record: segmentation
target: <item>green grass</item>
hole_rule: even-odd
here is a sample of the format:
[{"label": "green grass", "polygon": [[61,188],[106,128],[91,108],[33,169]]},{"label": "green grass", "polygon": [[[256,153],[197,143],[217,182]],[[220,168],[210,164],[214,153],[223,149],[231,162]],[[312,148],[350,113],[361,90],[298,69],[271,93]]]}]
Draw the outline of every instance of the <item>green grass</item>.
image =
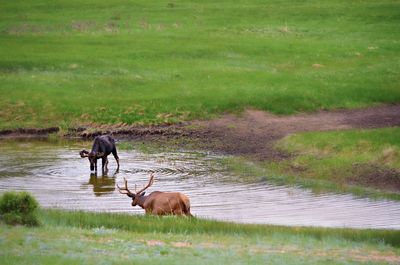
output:
[{"label": "green grass", "polygon": [[394,0],[372,1],[346,1],[342,0],[324,1],[209,1],[193,2],[106,0],[86,1],[49,0],[27,1],[17,0],[0,2],[0,128],[59,126],[65,128],[91,123],[130,124],[173,122],[197,118],[209,118],[225,111],[238,111],[250,107],[282,114],[323,109],[354,108],[386,103],[398,103],[400,99],[399,79],[400,63],[399,43],[400,3]]},{"label": "green grass", "polygon": [[[372,163],[387,167],[400,169],[400,127],[366,130],[337,131],[329,132],[315,132],[292,135],[280,141],[277,145],[278,148],[301,156],[319,158],[322,164],[330,160],[338,159],[340,164],[345,166],[357,163]],[[323,171],[322,174],[326,175],[328,172]],[[335,164],[335,162],[327,162],[330,164]],[[343,165],[343,161],[346,161],[346,165]]]},{"label": "green grass", "polygon": [[40,218],[41,223],[51,226],[62,226],[88,228],[92,228],[101,227],[118,229],[143,233],[190,234],[210,234],[214,235],[219,234],[223,235],[227,234],[255,236],[269,236],[276,233],[281,234],[288,234],[302,236],[308,236],[317,239],[336,237],[352,241],[379,243],[385,243],[396,247],[400,247],[400,231],[367,229],[363,230],[353,229],[340,229],[324,228],[302,227],[292,227],[268,225],[261,225],[241,224],[193,218],[164,217],[146,216],[143,215],[135,216],[124,214],[95,213],[80,211],[70,211],[50,209],[46,209],[41,211]]},{"label": "green grass", "polygon": [[12,227],[0,224],[0,261],[4,264],[104,264],[188,264],[227,264],[361,264],[394,264],[400,260],[400,232],[392,230],[368,230],[285,227],[262,225],[244,225],[196,219],[170,217],[132,216],[120,214],[73,212],[49,209],[40,212],[42,226],[38,228]]},{"label": "green grass", "polygon": [[263,179],[280,184],[289,184],[298,185],[318,191],[327,191],[350,192],[356,195],[400,200],[399,188],[400,176],[400,127],[379,129],[335,131],[329,132],[310,132],[291,135],[277,142],[276,148],[284,152],[290,153],[291,157],[285,160],[272,162],[256,163],[239,158],[231,158],[224,162],[230,169],[241,174],[244,181],[251,181]]}]

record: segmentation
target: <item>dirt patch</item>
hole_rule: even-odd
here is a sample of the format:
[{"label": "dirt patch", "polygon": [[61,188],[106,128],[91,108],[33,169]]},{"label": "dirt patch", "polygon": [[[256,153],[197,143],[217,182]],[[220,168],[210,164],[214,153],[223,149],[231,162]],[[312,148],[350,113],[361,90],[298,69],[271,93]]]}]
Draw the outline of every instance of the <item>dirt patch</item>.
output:
[{"label": "dirt patch", "polygon": [[184,248],[191,247],[192,245],[192,243],[188,242],[173,242],[171,243],[173,247],[180,248]]},{"label": "dirt patch", "polygon": [[349,180],[350,183],[353,184],[361,185],[389,191],[400,192],[400,170],[392,169],[377,165],[369,164],[354,164],[352,170],[352,176]]},{"label": "dirt patch", "polygon": [[146,245],[149,246],[161,246],[165,245],[165,242],[157,240],[148,240],[147,242],[146,240]]},{"label": "dirt patch", "polygon": [[96,22],[94,21],[72,21],[71,24],[71,28],[75,31],[82,32],[86,32],[98,28],[98,26]]},{"label": "dirt patch", "polygon": [[45,32],[46,30],[46,28],[40,25],[38,25],[30,23],[20,23],[22,24],[14,25],[13,25],[7,29],[5,31],[6,34],[15,35],[19,36],[25,34],[41,34]]},{"label": "dirt patch", "polygon": [[[386,105],[377,107],[349,110],[323,111],[309,114],[300,114],[288,116],[281,116],[273,115],[263,111],[249,109],[239,115],[227,114],[217,119],[206,121],[194,121],[176,124],[152,126],[130,126],[125,124],[109,125],[91,125],[83,127],[70,129],[65,136],[72,137],[86,138],[90,139],[103,134],[111,134],[118,138],[126,138],[138,140],[165,141],[177,139],[182,146],[194,142],[203,147],[213,151],[228,154],[243,155],[258,160],[280,160],[288,157],[288,155],[274,149],[273,144],[278,140],[290,134],[299,132],[339,130],[359,128],[375,128],[400,126],[400,104],[396,105]],[[6,130],[0,131],[0,137],[8,136],[33,135],[44,135],[50,133],[58,132],[59,128],[48,128],[46,129],[28,129]]]},{"label": "dirt patch", "polygon": [[274,143],[285,136],[294,133],[310,131],[320,131],[339,130],[359,128],[374,128],[400,126],[400,105],[387,105],[378,107],[352,110],[322,111],[310,114],[301,114],[289,116],[277,116],[262,111],[254,110],[247,110],[239,116],[229,114],[215,120],[209,121],[195,121],[190,124],[199,127],[196,131],[195,136],[201,137],[208,141],[212,142],[211,146],[213,150],[233,154],[238,154],[252,157],[261,160],[274,160],[284,158],[288,156],[272,148]]}]

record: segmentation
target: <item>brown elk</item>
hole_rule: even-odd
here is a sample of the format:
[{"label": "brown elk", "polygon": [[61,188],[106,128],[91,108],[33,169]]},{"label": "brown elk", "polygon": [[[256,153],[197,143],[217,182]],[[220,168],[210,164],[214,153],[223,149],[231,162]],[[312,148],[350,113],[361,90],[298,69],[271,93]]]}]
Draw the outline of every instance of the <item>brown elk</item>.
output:
[{"label": "brown elk", "polygon": [[124,177],[125,187],[126,188],[122,188],[117,185],[118,189],[121,194],[125,194],[132,199],[132,207],[138,205],[145,210],[146,214],[161,215],[180,215],[193,216],[190,212],[190,202],[189,198],[185,195],[181,193],[177,192],[165,192],[155,191],[150,193],[149,195],[145,196],[145,190],[153,184],[154,180],[154,176],[151,174],[148,184],[143,188],[139,191],[132,192],[128,188],[127,180]]}]

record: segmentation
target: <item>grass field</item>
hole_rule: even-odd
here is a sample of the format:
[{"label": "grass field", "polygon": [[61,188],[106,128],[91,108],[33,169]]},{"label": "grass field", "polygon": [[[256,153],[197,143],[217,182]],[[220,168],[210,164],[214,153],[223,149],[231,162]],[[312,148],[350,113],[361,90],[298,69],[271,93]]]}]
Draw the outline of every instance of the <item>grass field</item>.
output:
[{"label": "grass field", "polygon": [[290,158],[279,161],[268,161],[257,163],[236,157],[226,159],[224,162],[227,167],[242,176],[243,180],[252,182],[262,179],[281,184],[291,184],[298,185],[318,191],[350,192],[362,196],[387,198],[396,200],[400,200],[399,190],[400,148],[400,127],[379,129],[335,131],[329,132],[310,132],[291,135],[282,139],[276,143],[276,148],[291,155]]},{"label": "grass field", "polygon": [[[57,126],[63,129],[85,125],[95,127],[100,124],[159,124],[199,118],[208,119],[224,112],[239,112],[246,108],[255,108],[278,114],[287,114],[324,109],[353,108],[400,102],[400,2],[396,0],[330,1],[307,0],[285,1],[210,1],[48,0],[0,1],[0,129]],[[48,210],[40,210],[41,227],[11,227],[0,223],[0,264],[286,264],[400,264],[400,231],[308,228],[234,224],[194,219],[162,218]],[[234,158],[233,169],[252,180],[263,178],[284,184],[290,183],[319,190],[335,190],[400,200],[399,193],[374,188],[374,183],[351,182],[359,172],[353,170],[371,167],[390,171],[399,169],[399,128],[379,130],[299,134],[286,137],[276,147],[296,155],[286,161],[255,163]]]},{"label": "grass field", "polygon": [[294,228],[262,225],[243,225],[194,219],[168,217],[164,218],[97,213],[71,212],[56,210],[41,210],[40,215],[42,226],[37,228],[11,227],[0,223],[0,261],[4,264],[126,264],[205,264],[270,264],[396,264],[400,259],[400,239],[399,231],[307,228],[295,227]]},{"label": "grass field", "polygon": [[47,0],[25,1],[18,0],[0,2],[0,128],[60,126],[66,128],[89,122],[114,124],[119,123],[133,124],[172,122],[196,118],[209,118],[224,111],[240,111],[248,106],[281,114],[322,109],[353,108],[400,101],[399,77],[400,65],[399,41],[400,3],[394,0],[372,1],[317,0],[297,1],[203,1],[199,2],[177,1],[130,1],[126,0],[106,1]]}]

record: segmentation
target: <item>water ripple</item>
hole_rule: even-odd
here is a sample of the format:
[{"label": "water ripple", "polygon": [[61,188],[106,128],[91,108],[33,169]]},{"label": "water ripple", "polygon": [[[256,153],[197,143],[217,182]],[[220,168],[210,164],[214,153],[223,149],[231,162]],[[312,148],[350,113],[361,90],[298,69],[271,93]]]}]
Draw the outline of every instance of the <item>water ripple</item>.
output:
[{"label": "water ripple", "polygon": [[122,184],[123,176],[127,178],[131,187],[137,184],[138,188],[147,183],[149,174],[153,173],[156,178],[154,185],[148,189],[148,193],[155,190],[183,192],[191,198],[192,213],[201,217],[247,223],[263,223],[285,225],[303,225],[310,226],[400,229],[400,203],[387,200],[375,200],[355,198],[351,195],[325,194],[314,194],[307,190],[291,187],[277,186],[261,183],[244,184],[223,181],[229,174],[216,162],[220,157],[207,154],[188,152],[178,152],[146,154],[134,150],[120,152],[121,171],[116,174],[115,170],[116,164],[112,156],[109,157],[109,172],[107,176],[90,176],[88,160],[79,158],[78,152],[89,143],[73,142],[57,145],[43,142],[39,144],[26,142],[19,144],[8,145],[7,142],[0,142],[2,150],[0,157],[0,191],[11,190],[24,190],[32,192],[38,199],[42,206],[93,211],[124,212],[143,215],[143,210],[138,207],[131,208],[129,198],[118,193],[116,183]]}]

